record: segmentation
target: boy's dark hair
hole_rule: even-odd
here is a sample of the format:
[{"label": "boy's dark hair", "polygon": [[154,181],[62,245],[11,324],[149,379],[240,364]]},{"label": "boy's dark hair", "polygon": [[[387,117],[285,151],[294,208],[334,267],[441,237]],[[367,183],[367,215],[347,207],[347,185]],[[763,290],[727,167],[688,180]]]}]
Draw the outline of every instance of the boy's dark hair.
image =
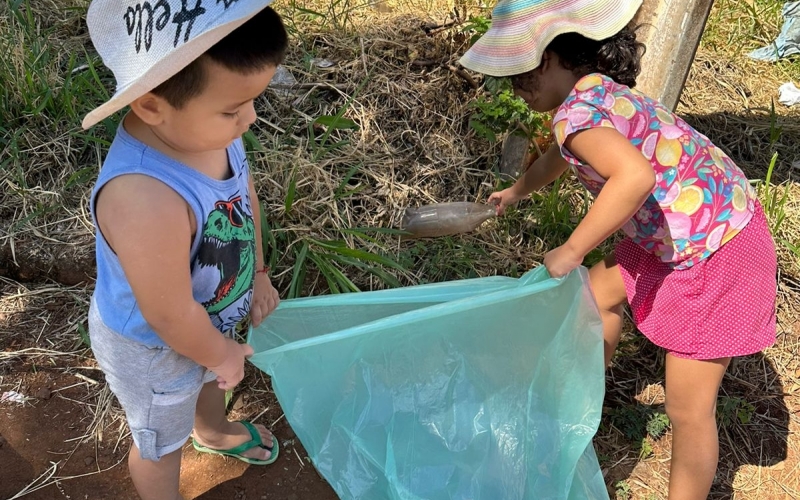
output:
[{"label": "boy's dark hair", "polygon": [[202,55],[169,79],[151,91],[163,98],[176,109],[180,109],[192,98],[203,92],[207,81],[206,69],[202,61],[206,57],[232,71],[245,75],[259,71],[270,65],[277,66],[283,61],[288,43],[287,33],[280,17],[271,7],[267,7],[218,42]]},{"label": "boy's dark hair", "polygon": [[[570,70],[579,78],[593,73],[601,73],[611,78],[617,83],[631,87],[636,86],[636,79],[641,69],[641,59],[646,49],[645,45],[636,39],[637,28],[626,27],[615,35],[600,41],[595,41],[577,33],[568,33],[557,36],[548,46],[545,50],[557,55],[561,64],[565,69]],[[516,86],[526,80],[527,73],[513,77]]]}]

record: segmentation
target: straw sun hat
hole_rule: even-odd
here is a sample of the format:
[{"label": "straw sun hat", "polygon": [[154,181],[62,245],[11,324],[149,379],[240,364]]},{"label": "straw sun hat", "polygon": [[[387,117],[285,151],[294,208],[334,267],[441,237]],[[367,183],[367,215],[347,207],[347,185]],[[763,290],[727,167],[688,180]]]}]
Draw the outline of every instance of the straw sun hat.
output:
[{"label": "straw sun hat", "polygon": [[539,66],[544,50],[553,39],[562,34],[574,32],[595,40],[600,40],[613,36],[627,26],[640,7],[642,0],[500,0],[493,10],[491,27],[466,53],[460,60],[461,65],[471,70],[492,76],[503,77],[525,73]]},{"label": "straw sun hat", "polygon": [[88,10],[87,23],[92,41],[104,64],[113,71],[117,86],[114,95],[106,102],[92,111],[83,119],[82,127],[87,129],[139,98],[176,74],[218,42],[270,4],[273,0],[93,0]]}]

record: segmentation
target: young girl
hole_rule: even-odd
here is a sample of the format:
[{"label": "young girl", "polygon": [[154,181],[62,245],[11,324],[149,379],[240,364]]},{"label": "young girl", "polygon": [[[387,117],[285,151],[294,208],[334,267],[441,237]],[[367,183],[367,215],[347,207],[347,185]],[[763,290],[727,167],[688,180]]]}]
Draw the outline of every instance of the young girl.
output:
[{"label": "young girl", "polygon": [[621,336],[623,305],[628,302],[639,331],[666,351],[666,410],[673,428],[669,500],[707,499],[718,463],[718,436],[714,414],[719,386],[732,357],[752,354],[772,345],[775,339],[776,254],[763,211],[743,173],[726,154],[664,106],[634,90],[644,48],[628,27],[642,0],[501,0],[494,10],[492,28],[465,54],[461,65],[488,75],[510,77],[516,93],[536,112],[555,110],[552,128],[556,143],[510,188],[491,194],[489,201],[497,206],[498,213],[556,179],[569,167],[596,201],[566,243],[548,252],[543,263],[554,278],[573,271],[590,251],[620,228],[627,236],[612,253],[590,270],[590,281],[604,322],[605,360],[608,365]]}]

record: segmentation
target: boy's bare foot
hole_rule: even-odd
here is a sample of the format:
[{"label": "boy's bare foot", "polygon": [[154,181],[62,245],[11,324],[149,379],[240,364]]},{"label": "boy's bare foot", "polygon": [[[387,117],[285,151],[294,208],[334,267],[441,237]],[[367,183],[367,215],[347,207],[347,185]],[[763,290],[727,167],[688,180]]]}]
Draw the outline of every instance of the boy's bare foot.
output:
[{"label": "boy's bare foot", "polygon": [[[222,428],[219,432],[213,433],[206,432],[205,435],[199,435],[195,430],[194,437],[198,444],[204,447],[214,450],[231,450],[251,440],[251,435],[249,431],[243,423],[226,421]],[[269,449],[273,448],[274,437],[272,433],[262,425],[258,424],[252,424],[255,428],[260,436],[263,446],[256,445],[238,454],[241,457],[264,461],[270,459],[273,453],[278,451]]]}]

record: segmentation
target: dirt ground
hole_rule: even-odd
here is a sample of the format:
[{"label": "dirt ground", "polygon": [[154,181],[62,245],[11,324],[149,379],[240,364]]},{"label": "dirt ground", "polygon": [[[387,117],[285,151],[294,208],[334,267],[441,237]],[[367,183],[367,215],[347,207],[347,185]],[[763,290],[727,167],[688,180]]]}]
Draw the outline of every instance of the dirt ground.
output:
[{"label": "dirt ground", "polygon": [[[0,395],[14,391],[27,397],[24,402],[0,401],[0,498],[99,500],[109,499],[138,500],[129,476],[126,459],[131,443],[124,416],[79,332],[85,325],[88,289],[57,287],[45,284],[24,286],[0,277]],[[335,500],[337,496],[311,465],[304,450],[287,423],[264,374],[248,364],[245,380],[236,388],[229,405],[229,413],[232,419],[246,419],[267,425],[280,440],[281,449],[278,461],[267,467],[250,466],[237,460],[196,452],[189,441],[183,449],[181,492],[186,499],[230,499]]]},{"label": "dirt ground", "polygon": [[[18,392],[34,397],[24,404],[0,402],[0,498],[11,498],[42,475],[45,480],[54,463],[58,463],[57,474],[62,480],[26,495],[27,500],[57,498],[138,500],[128,473],[125,457],[130,446],[130,438],[113,429],[106,430],[100,443],[92,439],[81,443],[92,413],[81,400],[91,399],[92,384],[65,371],[63,366],[37,366],[28,363],[15,366],[5,375],[18,380]],[[233,499],[334,500],[338,497],[307,461],[305,452],[286,423],[276,403],[257,422],[269,424],[280,419],[272,428],[283,446],[278,462],[266,467],[250,466],[240,461],[196,452],[189,443],[184,447],[180,489],[186,499]],[[73,371],[90,379],[99,377],[99,371],[80,369]]]}]

